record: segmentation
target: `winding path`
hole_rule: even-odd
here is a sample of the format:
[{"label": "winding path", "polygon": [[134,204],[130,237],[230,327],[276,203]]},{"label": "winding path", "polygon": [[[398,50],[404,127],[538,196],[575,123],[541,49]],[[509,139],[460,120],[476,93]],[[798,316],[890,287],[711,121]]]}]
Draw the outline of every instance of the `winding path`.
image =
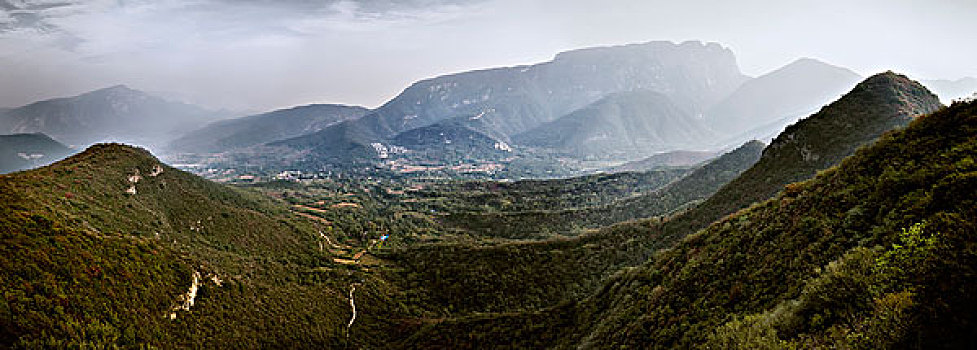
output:
[{"label": "winding path", "polygon": [[360,283],[353,283],[349,286],[351,287],[349,294],[349,298],[352,314],[347,326],[346,334],[346,338],[348,339],[350,330],[357,316],[354,298],[354,294],[356,287]]}]

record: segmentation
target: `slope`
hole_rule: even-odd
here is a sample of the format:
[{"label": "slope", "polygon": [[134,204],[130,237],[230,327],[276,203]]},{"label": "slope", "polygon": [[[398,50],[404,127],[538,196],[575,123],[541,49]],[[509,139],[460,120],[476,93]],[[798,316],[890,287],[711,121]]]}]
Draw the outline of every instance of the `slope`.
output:
[{"label": "slope", "polygon": [[[762,142],[752,141],[689,172],[669,183],[649,191],[616,196],[608,200],[570,206],[555,204],[526,208],[515,207],[502,211],[455,210],[444,216],[442,221],[446,226],[486,237],[524,238],[557,235],[571,235],[584,229],[590,229],[627,221],[666,215],[704,200],[752,166],[759,159],[764,146]],[[659,170],[642,173],[636,173],[630,176],[646,176],[671,170]],[[610,178],[620,177],[632,173],[599,176]],[[567,189],[571,192],[594,191],[591,189]],[[579,179],[561,180],[561,182],[579,181]]]},{"label": "slope", "polygon": [[977,162],[977,103],[958,103],[912,122],[906,129],[892,132],[809,181],[794,184],[775,197],[719,221],[659,253],[642,266],[620,271],[597,293],[583,301],[534,312],[480,315],[448,320],[425,328],[406,342],[405,347],[451,347],[474,343],[484,347],[522,346],[568,348],[814,348],[819,347],[870,348],[967,348],[976,341],[973,331],[977,265],[977,206]]},{"label": "slope", "polygon": [[[813,59],[802,58],[776,70],[746,82],[730,95],[710,108],[705,114],[706,121],[716,129],[724,132],[727,137],[746,132],[752,128],[786,118],[784,126],[837,98],[849,90],[863,78],[847,69],[830,65]],[[760,135],[744,135],[747,139]]]},{"label": "slope", "polygon": [[[146,346],[171,348],[216,347],[335,347],[363,345],[375,348],[390,333],[370,332],[371,327],[385,322],[372,316],[382,313],[396,316],[397,312],[376,309],[387,302],[382,295],[390,294],[382,282],[328,259],[329,254],[318,249],[319,237],[309,222],[296,218],[280,204],[258,194],[219,185],[161,164],[145,150],[119,145],[96,145],[77,155],[44,168],[0,176],[0,222],[3,244],[0,281],[7,296],[1,312],[3,347]],[[350,308],[345,297],[349,283],[363,283],[356,293],[361,315],[354,333],[367,332],[352,342],[343,337]]]},{"label": "slope", "polygon": [[716,135],[705,125],[675,104],[665,95],[653,91],[641,90],[613,94],[565,116],[513,137],[513,143],[536,147],[556,149],[577,157],[607,157],[633,160],[655,153],[683,149],[699,149],[707,147],[714,141]]},{"label": "slope", "polygon": [[[623,274],[594,298],[596,313],[606,326],[594,326],[584,345],[608,344],[694,347],[703,343],[715,332],[713,341],[743,347],[787,341],[803,347],[833,343],[866,348],[889,348],[925,344],[930,348],[955,348],[973,343],[975,272],[975,180],[977,104],[960,104],[921,119],[904,131],[894,133],[810,181],[793,185],[777,197],[716,223],[654,259],[649,265]],[[764,313],[761,319],[735,321],[733,316]],[[628,299],[639,302],[627,304],[619,302]],[[714,328],[730,321],[722,330]],[[763,336],[750,338],[749,333]]]},{"label": "slope", "polygon": [[719,155],[719,152],[707,151],[695,151],[679,150],[677,151],[665,152],[653,155],[646,158],[630,162],[607,169],[608,172],[613,172],[646,171],[664,167],[683,167],[694,166],[714,158]]},{"label": "slope", "polygon": [[838,163],[842,159],[852,154],[858,147],[869,144],[885,132],[906,125],[916,116],[932,112],[941,106],[938,99],[920,84],[906,77],[890,72],[875,75],[863,81],[841,98],[823,108],[818,112],[788,127],[764,150],[763,155],[755,165],[725,186],[703,203],[671,221],[669,230],[681,236],[694,232],[711,222],[754,203],[771,197],[789,183],[808,179],[820,171]]},{"label": "slope", "polygon": [[189,133],[173,141],[168,148],[172,151],[183,152],[219,152],[286,139],[316,132],[337,123],[358,118],[370,111],[362,107],[324,104],[314,104],[273,111],[235,119],[219,121]]},{"label": "slope", "polygon": [[0,174],[27,169],[48,164],[61,159],[71,154],[72,150],[60,143],[41,133],[25,134],[0,135]]},{"label": "slope", "polygon": [[160,145],[184,132],[197,128],[220,117],[219,113],[211,112],[195,106],[166,100],[120,85],[85,93],[74,97],[59,98],[37,102],[7,111],[0,118],[0,126],[4,132],[19,133],[42,132],[65,144],[82,147],[101,141],[124,141],[150,145]]}]

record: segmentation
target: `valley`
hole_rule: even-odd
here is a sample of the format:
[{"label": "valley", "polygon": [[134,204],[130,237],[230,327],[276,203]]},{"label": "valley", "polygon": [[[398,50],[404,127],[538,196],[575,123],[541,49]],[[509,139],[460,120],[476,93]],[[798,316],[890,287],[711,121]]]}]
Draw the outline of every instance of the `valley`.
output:
[{"label": "valley", "polygon": [[[843,294],[831,298],[865,326],[857,332],[876,332],[881,315],[858,298],[905,298],[908,285],[922,298],[938,298],[959,307],[967,304],[968,279],[953,287],[930,283],[937,270],[964,274],[969,265],[946,266],[948,259],[973,259],[968,250],[972,200],[966,175],[972,165],[974,105],[959,103],[913,122],[905,131],[892,132],[809,181],[787,186],[773,198],[726,217],[695,196],[642,219],[584,230],[539,230],[530,235],[506,235],[503,224],[449,219],[459,212],[508,215],[529,210],[590,211],[666,191],[670,186],[702,179],[717,165],[550,180],[499,182],[476,180],[354,178],[283,180],[231,187],[214,184],[161,164],[147,152],[122,145],[100,145],[47,168],[4,176],[5,281],[18,281],[7,310],[18,315],[5,337],[17,337],[17,346],[64,346],[88,344],[166,344],[181,347],[204,343],[211,347],[280,345],[348,348],[487,347],[601,347],[608,342],[637,345],[752,344],[763,341],[741,333],[772,307],[787,307],[798,321],[771,324],[798,333],[781,341],[808,344],[843,341],[858,344],[894,344],[914,337],[943,342],[967,342],[959,333],[938,327],[912,326],[929,318],[931,302],[901,306],[902,333],[871,333],[871,338],[838,338],[826,329],[852,331],[839,315],[813,325],[808,290],[822,283],[865,283],[879,290],[866,296]],[[690,302],[683,295],[700,295],[715,306],[681,316],[704,328],[693,337],[667,332],[672,327],[646,327],[645,322],[680,322],[641,317],[638,307],[668,313]],[[909,280],[882,277],[886,270],[858,267],[867,255],[872,259],[926,259]],[[942,255],[899,255],[885,248],[893,241],[919,239],[938,236]],[[727,193],[765,166],[755,150],[751,159],[715,187]],[[863,269],[857,280],[838,280],[836,263]],[[813,246],[825,254],[804,253],[779,262],[767,258],[774,252],[810,252]],[[123,193],[135,168],[141,170],[135,194]],[[934,199],[913,207],[899,205],[924,193]],[[561,227],[570,216],[539,222],[537,227]],[[954,158],[952,162],[907,162],[920,157]],[[106,308],[97,304],[103,295],[121,295]],[[73,323],[85,319],[127,320],[123,323]],[[754,239],[756,233],[777,241],[775,245]],[[627,327],[657,330],[655,335],[635,332]],[[720,220],[693,234],[705,220]],[[810,201],[848,203],[839,207]],[[786,268],[800,262],[811,269]],[[878,166],[881,160],[904,168]],[[906,260],[891,260],[903,269]],[[730,248],[755,245],[758,250]],[[822,215],[820,209],[842,214]]]},{"label": "valley", "polygon": [[[295,11],[307,14],[306,22],[248,21],[247,29],[221,31],[227,36],[263,33],[236,50],[272,42],[284,47],[319,32],[344,32],[352,47],[305,44],[300,51],[264,51],[222,62],[249,75],[267,65],[276,69],[261,74],[294,77],[259,86],[229,86],[240,77],[218,79],[217,68],[185,73],[182,66],[190,60],[160,53],[166,39],[136,46],[162,58],[139,67],[147,86],[164,75],[196,82],[191,90],[206,91],[213,85],[236,91],[235,99],[256,101],[235,112],[172,99],[180,93],[148,93],[122,84],[0,109],[0,349],[97,348],[309,349],[966,349],[977,345],[977,79],[918,79],[889,70],[866,75],[812,58],[790,58],[776,68],[748,76],[730,46],[700,41],[653,41],[571,49],[506,66],[484,65],[495,59],[486,41],[485,62],[431,74],[419,67],[382,101],[370,106],[332,102],[335,96],[317,96],[313,86],[340,86],[351,96],[396,70],[381,69],[350,80],[316,57],[319,49],[352,54],[365,65],[428,55],[408,41],[393,46],[410,49],[403,57],[388,57],[359,35],[384,27],[385,34],[399,33],[405,22],[429,21],[428,26],[457,26],[453,19],[466,5],[449,3],[447,10],[427,3],[381,11],[387,2],[333,2],[327,9],[305,3]],[[72,16],[58,4],[0,3],[0,41],[13,27],[32,20],[57,33],[48,11]],[[263,1],[245,4],[249,15],[283,16]],[[205,8],[209,19],[225,7],[201,1],[179,11]],[[98,50],[85,40],[66,40],[68,51]],[[208,55],[222,56],[220,40],[206,41]],[[109,78],[50,91],[73,91]],[[412,13],[408,7],[437,7],[438,11]],[[256,102],[274,96],[283,108]],[[77,59],[80,63],[104,60],[100,55]],[[463,51],[437,56],[448,61]],[[185,45],[201,45],[191,34]]]}]

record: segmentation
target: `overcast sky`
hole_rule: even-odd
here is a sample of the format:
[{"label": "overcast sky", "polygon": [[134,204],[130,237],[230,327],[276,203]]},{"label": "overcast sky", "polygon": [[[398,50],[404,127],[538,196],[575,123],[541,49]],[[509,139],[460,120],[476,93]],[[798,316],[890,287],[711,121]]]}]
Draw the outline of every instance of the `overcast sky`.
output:
[{"label": "overcast sky", "polygon": [[376,107],[418,79],[479,68],[535,63],[549,60],[558,52],[574,48],[663,40],[697,40],[717,42],[733,50],[744,73],[758,76],[801,57],[813,57],[866,75],[893,68],[916,79],[977,77],[977,1],[973,0],[842,0],[794,1],[772,0],[705,1],[691,0],[470,0],[341,0],[337,1],[285,0],[0,0],[0,106],[12,107],[47,98],[68,95],[119,84],[208,106],[257,111],[310,103],[342,103]]}]

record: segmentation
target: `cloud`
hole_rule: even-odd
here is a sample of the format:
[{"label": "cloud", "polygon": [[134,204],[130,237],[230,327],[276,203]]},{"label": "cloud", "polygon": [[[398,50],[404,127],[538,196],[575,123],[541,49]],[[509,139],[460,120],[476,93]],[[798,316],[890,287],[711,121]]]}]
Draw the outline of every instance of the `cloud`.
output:
[{"label": "cloud", "polygon": [[48,0],[0,0],[0,40],[31,38],[40,43],[59,46],[63,49],[88,56],[99,56],[139,48],[167,47],[177,40],[198,40],[236,45],[242,42],[281,44],[269,38],[283,39],[288,36],[313,36],[328,32],[363,32],[387,30],[398,26],[441,22],[455,18],[464,13],[467,6],[478,2],[419,0],[397,1],[364,0],[308,1],[292,0],[278,1],[256,0],[178,0],[174,1],[132,0],[117,1],[105,0],[83,1]]},{"label": "cloud", "polygon": [[[413,0],[401,1],[365,0],[302,1],[296,0],[146,0],[22,1],[0,0],[0,80],[19,82],[0,87],[0,105],[14,105],[44,96],[70,94],[105,85],[124,83],[150,90],[168,91],[194,102],[222,106],[265,109],[274,106],[322,99],[325,94],[317,81],[346,81],[336,102],[371,103],[396,90],[404,83],[403,73],[376,80],[352,80],[356,75],[367,76],[381,72],[399,74],[382,69],[353,73],[367,62],[376,64],[403,51],[430,44],[430,40],[414,40],[420,36],[430,39],[432,28],[474,16],[485,1],[433,0]],[[379,93],[375,89],[378,84],[389,85]],[[375,84],[372,93],[367,93],[369,84]],[[355,97],[370,94],[372,98]]]},{"label": "cloud", "polygon": [[756,76],[802,56],[815,57],[867,74],[886,69],[896,69],[921,78],[977,75],[972,63],[977,57],[977,50],[963,44],[977,28],[970,16],[977,8],[974,0],[949,0],[921,5],[916,0],[808,1],[745,0],[740,2],[633,0],[598,1],[582,0],[45,0],[0,0],[0,86],[0,106],[14,106],[45,98],[68,95],[119,83],[211,106],[262,110],[303,103],[332,102],[377,106],[414,81],[442,74],[475,69],[542,62],[560,51],[582,47],[660,40],[684,41],[692,39],[719,42],[732,48],[745,72]]}]

